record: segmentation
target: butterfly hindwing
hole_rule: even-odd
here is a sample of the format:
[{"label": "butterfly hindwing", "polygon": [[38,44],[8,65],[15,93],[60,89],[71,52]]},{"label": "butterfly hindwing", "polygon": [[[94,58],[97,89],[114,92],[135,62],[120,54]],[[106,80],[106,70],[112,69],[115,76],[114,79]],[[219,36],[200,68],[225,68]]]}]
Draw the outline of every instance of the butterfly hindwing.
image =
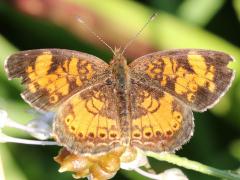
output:
[{"label": "butterfly hindwing", "polygon": [[130,96],[131,106],[131,145],[141,148],[143,150],[156,152],[169,151],[174,151],[178,149],[189,140],[193,132],[194,127],[193,116],[191,109],[179,101],[170,94],[157,89],[152,88],[142,84],[139,82],[134,82],[131,86]]},{"label": "butterfly hindwing", "polygon": [[90,154],[101,153],[106,152],[120,145],[121,132],[117,112],[117,105],[114,100],[113,89],[113,85],[107,85],[103,84],[101,85],[97,85],[89,89],[84,90],[74,95],[61,105],[54,120],[53,131],[55,137],[58,142],[69,149],[69,151],[80,154]]}]

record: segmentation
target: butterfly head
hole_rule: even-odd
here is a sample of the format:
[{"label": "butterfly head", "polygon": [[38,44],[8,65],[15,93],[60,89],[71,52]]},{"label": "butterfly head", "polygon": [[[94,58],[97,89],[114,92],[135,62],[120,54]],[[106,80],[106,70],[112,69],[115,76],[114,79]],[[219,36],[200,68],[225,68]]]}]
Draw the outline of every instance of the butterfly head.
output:
[{"label": "butterfly head", "polygon": [[124,65],[127,64],[127,60],[126,59],[122,53],[122,49],[120,48],[116,48],[115,46],[112,62],[111,60],[110,64],[120,64]]}]

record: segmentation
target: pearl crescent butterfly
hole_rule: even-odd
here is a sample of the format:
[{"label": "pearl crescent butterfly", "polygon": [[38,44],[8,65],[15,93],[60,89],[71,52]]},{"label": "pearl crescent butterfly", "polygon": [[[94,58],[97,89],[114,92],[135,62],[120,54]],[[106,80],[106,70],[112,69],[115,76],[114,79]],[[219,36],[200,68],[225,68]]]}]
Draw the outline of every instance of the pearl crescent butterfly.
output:
[{"label": "pearl crescent butterfly", "polygon": [[172,152],[178,149],[189,140],[193,133],[194,124],[192,111],[202,112],[213,106],[226,92],[230,86],[234,76],[233,70],[228,67],[229,62],[233,60],[229,55],[222,52],[198,49],[180,49],[156,52],[139,58],[129,64],[119,49],[115,49],[112,61],[108,64],[96,57],[88,54],[76,51],[59,49],[41,49],[18,52],[6,59],[5,68],[9,78],[22,78],[22,83],[27,86],[22,95],[23,99],[36,109],[43,111],[52,111],[56,112],[53,125],[53,134],[57,142],[65,147],[71,152],[77,154],[94,154],[107,152],[119,146],[136,147],[146,151],[158,152],[167,151]]}]

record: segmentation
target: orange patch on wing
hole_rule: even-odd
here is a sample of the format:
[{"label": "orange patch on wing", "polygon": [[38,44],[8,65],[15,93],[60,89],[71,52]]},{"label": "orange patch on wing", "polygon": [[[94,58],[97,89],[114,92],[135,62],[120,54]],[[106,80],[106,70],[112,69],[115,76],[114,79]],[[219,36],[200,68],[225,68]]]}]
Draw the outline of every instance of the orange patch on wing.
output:
[{"label": "orange patch on wing", "polygon": [[87,67],[88,72],[87,75],[87,79],[89,79],[93,76],[94,72],[94,71],[91,64],[87,64],[86,69]]},{"label": "orange patch on wing", "polygon": [[69,74],[74,75],[78,75],[79,74],[78,71],[78,67],[77,66],[79,59],[75,57],[72,57],[69,63],[69,67],[68,71],[69,69]]},{"label": "orange patch on wing", "polygon": [[69,60],[65,59],[63,64],[63,68],[66,69],[64,70],[68,72],[69,70],[68,65],[68,61]]},{"label": "orange patch on wing", "polygon": [[35,64],[35,72],[38,76],[45,75],[47,74],[49,69],[51,68],[52,60],[52,54],[50,52],[46,52],[41,55],[37,56]]},{"label": "orange patch on wing", "polygon": [[62,67],[60,66],[58,66],[55,72],[55,73],[60,75],[64,73],[65,73]]},{"label": "orange patch on wing", "polygon": [[30,72],[32,73],[28,74],[29,79],[32,81],[34,81],[37,77],[36,73],[34,72]]},{"label": "orange patch on wing", "polygon": [[208,70],[207,66],[206,61],[204,57],[201,55],[194,54],[194,52],[190,52],[188,56],[188,61],[195,73],[195,75],[194,79],[196,83],[200,86],[205,86],[208,84],[207,88],[208,88],[209,91],[214,92],[215,90],[215,84],[213,81],[214,79],[215,69],[213,65],[212,64]]},{"label": "orange patch on wing", "polygon": [[149,62],[148,67],[146,71],[146,74],[151,78],[155,78],[156,74],[152,72],[152,69],[156,66],[154,64],[150,63]]},{"label": "orange patch on wing", "polygon": [[37,90],[34,84],[32,83],[31,82],[28,86],[28,88],[31,93],[35,93]]},{"label": "orange patch on wing", "polygon": [[150,96],[150,97],[144,99],[144,101],[138,105],[148,111],[148,114],[141,117],[133,120],[132,124],[133,128],[132,136],[135,137],[134,134],[140,134],[136,136],[147,138],[152,138],[153,136],[157,136],[161,134],[167,136],[169,136],[169,132],[172,134],[180,128],[183,119],[183,115],[179,111],[175,110],[173,104],[174,100],[172,96],[168,94],[165,94],[165,95],[158,100],[157,100]]},{"label": "orange patch on wing", "polygon": [[81,86],[82,85],[82,81],[81,81],[80,77],[76,77],[76,82],[77,86]]},{"label": "orange patch on wing", "polygon": [[41,88],[46,87],[47,86],[49,82],[49,78],[47,77],[41,77],[43,78],[39,78],[37,81],[37,82]]},{"label": "orange patch on wing", "polygon": [[172,62],[169,57],[162,57],[162,59],[165,65],[163,74],[168,75],[173,75],[173,73],[174,75]]},{"label": "orange patch on wing", "polygon": [[28,74],[33,72],[33,70],[32,66],[28,66],[26,70],[26,71]]},{"label": "orange patch on wing", "polygon": [[89,100],[82,99],[81,97],[75,95],[70,101],[69,104],[70,102],[72,108],[72,112],[73,113],[69,112],[64,119],[69,131],[76,136],[79,136],[84,139],[87,138],[99,138],[103,140],[107,138],[112,139],[116,139],[120,138],[120,130],[116,127],[118,127],[117,121],[113,119],[108,118],[100,114],[100,109],[104,106],[103,102],[93,97]]},{"label": "orange patch on wing", "polygon": [[191,73],[187,71],[184,67],[179,67],[176,71],[176,76],[177,76],[175,84],[175,91],[176,93],[181,95],[186,94],[187,96],[187,100],[192,103],[195,99],[195,94],[193,93],[197,93],[198,88],[201,87],[207,87],[210,92],[214,92],[216,87],[215,88],[215,83],[213,82],[214,78],[215,68],[211,65],[209,69],[208,69],[206,64],[205,59],[203,56],[195,54],[191,51],[188,56],[188,62],[192,69],[193,69],[194,73]]},{"label": "orange patch on wing", "polygon": [[58,93],[59,93],[64,96],[68,94],[69,92],[69,84],[66,78],[64,77],[60,78],[55,81],[55,87]]}]

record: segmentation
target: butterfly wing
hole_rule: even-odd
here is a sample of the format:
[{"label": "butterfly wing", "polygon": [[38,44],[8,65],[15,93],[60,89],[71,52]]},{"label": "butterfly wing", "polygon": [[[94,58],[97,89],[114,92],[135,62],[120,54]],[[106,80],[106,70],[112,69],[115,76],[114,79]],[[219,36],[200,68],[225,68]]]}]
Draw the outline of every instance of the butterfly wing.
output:
[{"label": "butterfly wing", "polygon": [[101,85],[97,85],[76,94],[70,98],[65,102],[61,106],[58,111],[53,125],[53,133],[57,141],[62,145],[68,148],[69,151],[78,154],[91,154],[107,152],[112,149],[120,145],[120,137],[121,135],[118,118],[116,104],[114,100],[113,89],[114,89],[112,85],[107,85],[103,84]]},{"label": "butterfly wing", "polygon": [[108,64],[94,56],[76,51],[57,49],[40,49],[34,50],[22,51],[10,56],[5,63],[5,69],[8,75],[9,79],[22,77],[22,83],[26,85],[26,90],[21,95],[30,105],[40,110],[52,110],[65,100],[78,91],[91,85],[98,81],[104,80],[107,73]]},{"label": "butterfly wing", "polygon": [[146,151],[161,152],[165,151],[172,152],[178,149],[185,143],[189,140],[193,132],[194,127],[193,116],[191,109],[178,100],[168,93],[162,91],[158,89],[151,88],[145,85],[138,82],[132,82],[131,87],[130,95],[131,109],[131,145],[139,148]]},{"label": "butterfly wing", "polygon": [[213,106],[218,99],[227,91],[234,77],[234,71],[226,66],[234,59],[228,55],[222,52],[213,51],[197,49],[181,49],[179,50],[173,50],[157,52],[155,53],[146,55],[137,59],[130,64],[131,73],[131,77],[144,83],[162,90],[169,93],[189,106],[196,111],[203,111]]}]

